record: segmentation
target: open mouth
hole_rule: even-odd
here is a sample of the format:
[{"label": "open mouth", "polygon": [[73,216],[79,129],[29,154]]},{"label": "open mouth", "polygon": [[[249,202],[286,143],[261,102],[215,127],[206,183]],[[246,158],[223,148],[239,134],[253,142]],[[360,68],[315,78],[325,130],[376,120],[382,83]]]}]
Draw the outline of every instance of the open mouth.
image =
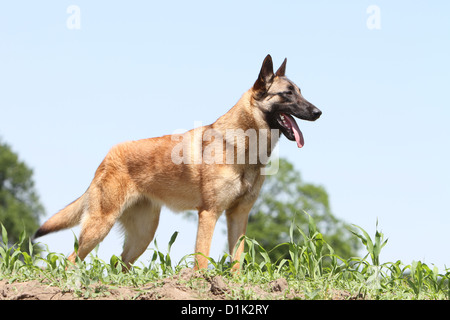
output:
[{"label": "open mouth", "polygon": [[282,132],[289,140],[294,141],[294,139],[297,143],[297,146],[300,148],[304,146],[304,140],[303,135],[298,126],[295,120],[290,114],[284,113],[279,113],[276,115],[276,119],[280,127]]}]

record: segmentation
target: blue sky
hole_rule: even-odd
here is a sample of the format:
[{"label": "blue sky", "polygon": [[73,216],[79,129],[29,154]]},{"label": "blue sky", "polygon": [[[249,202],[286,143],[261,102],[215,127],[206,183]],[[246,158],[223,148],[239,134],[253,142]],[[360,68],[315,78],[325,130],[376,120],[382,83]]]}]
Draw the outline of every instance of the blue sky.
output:
[{"label": "blue sky", "polygon": [[[287,76],[300,86],[305,97],[323,111],[322,117],[314,123],[298,122],[305,138],[305,147],[301,149],[285,138],[279,145],[280,155],[293,162],[306,181],[324,186],[329,194],[333,212],[339,218],[362,227],[374,235],[376,219],[389,241],[381,256],[382,262],[400,260],[406,264],[419,260],[439,267],[450,266],[450,259],[446,251],[449,243],[450,153],[450,105],[448,98],[450,79],[450,38],[449,1],[228,1],[219,3],[211,1],[75,1],[5,1],[0,4],[0,135],[34,171],[37,189],[49,216],[72,201],[86,190],[98,165],[111,147],[119,142],[168,134],[178,129],[191,129],[196,122],[211,123],[228,110],[255,81],[263,58],[270,52],[276,67],[287,57]],[[180,235],[172,250],[175,260],[193,251],[197,224],[187,221],[180,215],[163,210],[157,236],[160,249],[164,250],[172,233],[179,230]],[[73,244],[72,231],[65,231],[40,239],[53,251],[70,254]],[[122,239],[115,228],[100,247],[99,255],[107,261],[112,254],[120,254]],[[216,259],[223,254],[225,239],[218,224],[211,254]],[[66,24],[71,15],[66,8],[75,4],[80,10],[80,29],[69,29]],[[372,4],[379,8],[380,29],[369,29],[366,22],[373,14],[366,11]],[[145,263],[151,253],[147,252],[141,260]]]}]

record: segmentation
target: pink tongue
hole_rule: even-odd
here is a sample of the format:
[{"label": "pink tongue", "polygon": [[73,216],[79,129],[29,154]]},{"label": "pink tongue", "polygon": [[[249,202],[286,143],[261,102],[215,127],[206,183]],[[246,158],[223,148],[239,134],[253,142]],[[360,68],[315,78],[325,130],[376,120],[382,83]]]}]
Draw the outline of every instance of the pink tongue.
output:
[{"label": "pink tongue", "polygon": [[291,116],[287,114],[283,114],[289,123],[294,133],[295,139],[297,143],[298,148],[302,148],[304,145],[304,140],[303,135],[298,126],[296,122]]}]

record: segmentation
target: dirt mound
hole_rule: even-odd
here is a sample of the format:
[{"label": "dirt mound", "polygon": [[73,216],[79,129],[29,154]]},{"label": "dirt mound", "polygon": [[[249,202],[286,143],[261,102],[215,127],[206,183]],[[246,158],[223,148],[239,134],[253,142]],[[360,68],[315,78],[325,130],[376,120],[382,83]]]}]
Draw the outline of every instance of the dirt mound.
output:
[{"label": "dirt mound", "polygon": [[0,281],[0,300],[77,300],[81,299],[116,300],[221,300],[241,299],[246,296],[253,299],[266,299],[270,300],[304,298],[303,296],[290,289],[285,279],[279,279],[263,285],[256,285],[235,283],[221,276],[208,277],[191,269],[184,269],[177,275],[151,283],[139,288],[129,287],[107,286],[103,284],[93,285],[88,288],[69,289],[65,291],[58,287],[50,286],[43,281],[34,280],[26,282],[16,282]]}]

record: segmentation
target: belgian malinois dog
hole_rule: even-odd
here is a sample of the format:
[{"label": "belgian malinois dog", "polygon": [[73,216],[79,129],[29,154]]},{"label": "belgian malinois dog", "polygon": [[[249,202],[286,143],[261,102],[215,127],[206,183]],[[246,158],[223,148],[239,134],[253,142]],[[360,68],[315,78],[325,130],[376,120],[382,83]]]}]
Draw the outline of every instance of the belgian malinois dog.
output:
[{"label": "belgian malinois dog", "polygon": [[[243,242],[238,244],[239,239],[245,234],[249,212],[259,193],[265,176],[262,170],[268,163],[259,157],[263,152],[269,157],[282,132],[289,140],[296,141],[298,148],[304,145],[303,136],[294,118],[313,121],[320,117],[321,111],[303,97],[299,88],[285,76],[286,59],[274,74],[272,57],[268,54],[263,63],[258,77],[252,88],[245,92],[236,105],[212,124],[191,130],[185,133],[127,142],[114,146],[108,153],[96,171],[93,180],[85,193],[76,200],[54,215],[37,230],[35,238],[80,224],[81,228],[78,251],[71,254],[68,259],[73,263],[77,257],[84,259],[107,235],[117,220],[122,225],[125,236],[122,259],[128,267],[144,252],[152,240],[158,225],[160,212],[163,205],[175,211],[198,210],[198,228],[195,248],[196,256],[196,268],[206,268],[214,229],[219,216],[225,211],[227,222],[229,248],[234,261],[239,260],[244,248]],[[239,268],[239,262],[233,268]]]}]

